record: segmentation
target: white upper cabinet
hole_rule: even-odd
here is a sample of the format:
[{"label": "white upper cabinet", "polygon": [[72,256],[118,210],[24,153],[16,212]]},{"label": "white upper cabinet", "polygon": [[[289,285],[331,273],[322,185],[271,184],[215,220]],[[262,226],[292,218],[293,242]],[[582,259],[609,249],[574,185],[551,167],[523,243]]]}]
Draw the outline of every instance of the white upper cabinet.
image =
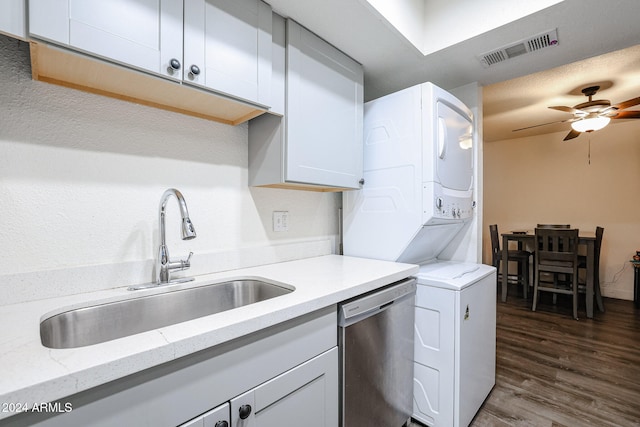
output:
[{"label": "white upper cabinet", "polygon": [[258,0],[29,0],[30,34],[35,37],[71,47],[75,49],[173,79],[212,89],[225,95],[265,107],[269,106],[271,79],[271,8]]},{"label": "white upper cabinet", "polygon": [[26,37],[25,0],[2,0],[0,3],[0,33],[21,39],[25,39]]},{"label": "white upper cabinet", "polygon": [[289,20],[287,26],[287,134],[286,180],[291,181],[328,184],[339,187],[358,188],[358,183],[362,176],[363,136],[363,73],[362,66],[326,42],[293,21]]},{"label": "white upper cabinet", "polygon": [[[253,119],[249,126],[249,185],[338,191],[359,188],[363,173],[363,66],[295,22],[287,19],[286,24],[286,92],[284,117],[267,114]],[[279,50],[275,44],[278,31],[274,27],[274,53]],[[274,61],[274,78],[276,68],[278,61]],[[274,100],[279,95],[274,93]],[[273,88],[279,86],[274,82]]]},{"label": "white upper cabinet", "polygon": [[184,40],[184,77],[185,81],[266,106],[270,105],[272,12],[269,6],[261,1],[251,0],[185,0],[184,5],[185,17]]},{"label": "white upper cabinet", "polygon": [[284,18],[276,13],[272,13],[272,28],[271,61],[272,65],[271,86],[271,108],[269,112],[280,115],[284,115],[286,102],[285,98],[286,76],[286,22]]},{"label": "white upper cabinet", "polygon": [[183,36],[183,0],[30,0],[29,16],[30,20],[30,33],[35,36],[70,46],[76,49],[141,69],[176,79],[181,79],[182,73],[174,70],[181,67]]}]

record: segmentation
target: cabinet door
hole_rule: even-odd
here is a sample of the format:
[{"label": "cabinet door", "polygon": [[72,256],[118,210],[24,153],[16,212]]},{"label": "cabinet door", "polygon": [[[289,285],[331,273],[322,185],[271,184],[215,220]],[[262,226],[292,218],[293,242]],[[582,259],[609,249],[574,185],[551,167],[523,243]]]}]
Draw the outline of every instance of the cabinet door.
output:
[{"label": "cabinet door", "polygon": [[69,0],[29,0],[28,6],[29,26],[29,34],[33,36],[62,44],[69,45]]},{"label": "cabinet door", "polygon": [[[333,427],[338,425],[338,355],[337,346],[330,350],[263,384],[231,401],[231,417],[233,426],[238,425],[248,427],[279,427],[293,425],[303,425],[307,427]],[[247,405],[251,406],[251,413],[244,418],[239,417],[246,414],[248,410]]]},{"label": "cabinet door", "polygon": [[272,20],[272,59],[271,100],[271,106],[270,113],[282,116],[285,114],[285,107],[286,103],[285,98],[286,74],[286,20],[280,15],[273,13]]},{"label": "cabinet door", "polygon": [[290,19],[287,23],[287,100],[286,119],[287,123],[285,180],[290,181],[358,189],[362,176],[363,120],[363,71],[361,65]]},{"label": "cabinet door", "polygon": [[192,420],[180,425],[179,427],[230,427],[230,404],[227,402],[219,406]]},{"label": "cabinet door", "polygon": [[204,421],[202,416],[196,418],[178,426],[179,427],[204,427]]},{"label": "cabinet door", "polygon": [[0,32],[10,36],[22,39],[26,38],[25,2],[26,0],[4,0],[0,2]]},{"label": "cabinet door", "polygon": [[170,67],[172,59],[182,63],[182,51],[183,9],[182,0],[29,0],[30,33],[34,36],[67,45],[77,49],[131,66],[181,80],[182,74]]},{"label": "cabinet door", "polygon": [[185,0],[184,47],[184,81],[209,88],[228,95],[268,107],[270,103],[271,65],[271,43],[272,15],[270,6],[258,0]]}]

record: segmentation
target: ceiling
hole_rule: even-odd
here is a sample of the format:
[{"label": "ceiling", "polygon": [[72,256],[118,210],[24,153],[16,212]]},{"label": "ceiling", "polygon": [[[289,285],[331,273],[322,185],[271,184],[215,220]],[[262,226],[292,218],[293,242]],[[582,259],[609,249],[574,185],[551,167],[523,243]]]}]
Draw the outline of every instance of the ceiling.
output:
[{"label": "ceiling", "polygon": [[[570,123],[558,123],[515,132],[514,129],[559,121],[572,118],[573,114],[547,108],[551,106],[572,106],[589,100],[581,91],[584,87],[599,85],[600,89],[593,99],[608,99],[612,105],[640,96],[640,44],[635,46],[517,78],[487,86],[483,90],[484,138],[486,142],[558,132],[569,133]],[[629,119],[613,120],[609,126],[631,121]],[[640,109],[637,105],[625,111]],[[565,137],[560,135],[559,140]]]},{"label": "ceiling", "polygon": [[[569,124],[542,126],[514,133],[514,129],[571,118],[570,113],[547,109],[553,105],[572,106],[588,100],[579,91],[584,87],[599,83],[602,88],[594,99],[610,99],[612,104],[640,96],[640,28],[637,24],[640,8],[639,0],[566,0],[535,13],[425,56],[405,39],[364,0],[266,0],[277,13],[295,20],[363,64],[365,77],[365,101],[429,80],[442,88],[451,89],[476,81],[483,86],[484,141],[493,141],[569,130]],[[559,44],[501,62],[485,68],[477,58],[481,54],[555,28]],[[463,11],[465,2],[478,0],[450,0],[451,5]],[[450,28],[455,31],[457,21],[451,23]]]}]

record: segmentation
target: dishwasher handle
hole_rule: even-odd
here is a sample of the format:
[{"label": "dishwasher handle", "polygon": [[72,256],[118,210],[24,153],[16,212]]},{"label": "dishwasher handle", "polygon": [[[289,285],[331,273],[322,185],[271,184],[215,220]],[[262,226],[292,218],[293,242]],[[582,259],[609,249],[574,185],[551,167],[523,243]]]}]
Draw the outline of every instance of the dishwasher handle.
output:
[{"label": "dishwasher handle", "polygon": [[345,327],[372,316],[391,307],[404,300],[415,297],[417,282],[415,278],[410,277],[387,287],[379,291],[340,305],[339,308],[339,327]]}]

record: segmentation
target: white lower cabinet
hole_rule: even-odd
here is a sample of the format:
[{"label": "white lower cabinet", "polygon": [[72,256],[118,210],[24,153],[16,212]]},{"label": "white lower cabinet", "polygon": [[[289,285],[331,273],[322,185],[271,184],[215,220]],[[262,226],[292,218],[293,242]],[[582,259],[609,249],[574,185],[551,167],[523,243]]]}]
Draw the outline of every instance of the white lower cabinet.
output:
[{"label": "white lower cabinet", "polygon": [[280,427],[300,423],[306,427],[333,427],[337,425],[338,415],[338,408],[335,399],[338,386],[338,353],[336,347],[236,398],[231,400],[231,426],[256,427]]},{"label": "white lower cabinet", "polygon": [[336,347],[297,367],[233,399],[182,425],[181,427],[279,427],[296,424],[303,421],[305,427],[336,427],[338,418],[338,406],[335,398],[338,386],[338,352]]},{"label": "white lower cabinet", "polygon": [[326,308],[225,343],[128,376],[60,400],[60,407],[71,404],[73,411],[54,415],[43,413],[22,413],[0,421],[0,426],[93,427],[132,426],[175,427],[258,427],[303,425],[313,427],[337,427],[339,418],[337,328],[336,306]]},{"label": "white lower cabinet", "polygon": [[229,403],[225,403],[196,418],[182,425],[181,427],[230,427],[230,416]]}]

